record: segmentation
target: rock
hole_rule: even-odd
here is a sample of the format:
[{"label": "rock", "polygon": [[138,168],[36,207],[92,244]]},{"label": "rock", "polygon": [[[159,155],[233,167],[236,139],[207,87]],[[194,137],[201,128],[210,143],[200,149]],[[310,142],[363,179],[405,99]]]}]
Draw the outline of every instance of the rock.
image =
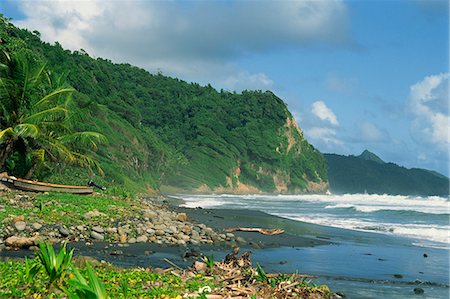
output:
[{"label": "rock", "polygon": [[207,266],[206,263],[201,262],[197,261],[194,264],[194,269],[199,273],[203,273],[207,270]]},{"label": "rock", "polygon": [[157,229],[155,232],[156,235],[159,236],[163,236],[165,233],[163,230]]},{"label": "rock", "polygon": [[127,237],[127,235],[125,234],[120,234],[119,237],[119,242],[122,243],[126,243]]},{"label": "rock", "polygon": [[14,223],[14,225],[17,230],[17,231],[21,231],[25,230],[26,226],[26,223],[23,221],[18,221]]},{"label": "rock", "polygon": [[415,294],[419,295],[424,294],[424,290],[422,288],[416,287],[418,288],[414,288],[414,290],[413,290]]},{"label": "rock", "polygon": [[177,221],[184,222],[187,220],[187,216],[186,213],[179,213],[178,215],[177,213],[176,219]]},{"label": "rock", "polygon": [[229,239],[227,238],[232,239],[235,237],[234,234],[230,233],[226,233],[226,238]]},{"label": "rock", "polygon": [[403,275],[399,274],[393,274],[394,277],[399,279],[403,278]]},{"label": "rock", "polygon": [[195,240],[199,240],[201,239],[200,235],[196,230],[192,230],[191,234],[191,238]]},{"label": "rock", "polygon": [[84,225],[79,225],[75,227],[78,229],[76,230],[82,231],[86,230],[85,229]]},{"label": "rock", "polygon": [[189,234],[192,230],[192,228],[188,225],[184,225],[181,229],[182,232],[186,234]]},{"label": "rock", "polygon": [[35,237],[30,237],[32,238],[25,237],[11,236],[5,240],[5,245],[10,247],[19,248],[27,248],[34,245],[37,245],[37,238]]},{"label": "rock", "polygon": [[90,211],[84,214],[83,217],[86,219],[90,219],[94,217],[105,216],[105,214],[98,211],[99,210],[93,210],[95,211]]},{"label": "rock", "polygon": [[150,250],[146,250],[148,251],[144,251],[144,255],[147,256],[153,255],[155,252]]},{"label": "rock", "polygon": [[98,226],[94,226],[93,228],[92,226],[92,230],[98,233],[104,233],[104,229],[102,227]]},{"label": "rock", "polygon": [[33,223],[32,226],[32,228],[36,231],[41,229],[42,227],[43,226],[39,223]]},{"label": "rock", "polygon": [[136,241],[136,238],[133,237],[129,239],[128,242],[130,244],[136,243],[137,239]]},{"label": "rock", "polygon": [[101,234],[95,231],[91,231],[91,236],[93,239],[100,240],[104,240],[104,236]]},{"label": "rock", "polygon": [[60,234],[64,236],[69,236],[70,234],[69,229],[68,231],[65,227],[61,226],[59,229]]},{"label": "rock", "polygon": [[177,244],[182,246],[186,245],[186,241],[185,241],[181,239],[177,241]]},{"label": "rock", "polygon": [[140,243],[144,243],[148,241],[148,237],[146,235],[142,235],[136,238],[136,242]]},{"label": "rock", "polygon": [[335,299],[339,299],[344,298],[347,296],[342,292],[336,292],[332,294],[332,298]]},{"label": "rock", "polygon": [[425,252],[423,255],[424,258],[427,258],[428,256],[427,252],[426,254]]},{"label": "rock", "polygon": [[146,231],[147,234],[150,235],[154,235],[155,234],[155,230],[150,228],[149,227]]}]

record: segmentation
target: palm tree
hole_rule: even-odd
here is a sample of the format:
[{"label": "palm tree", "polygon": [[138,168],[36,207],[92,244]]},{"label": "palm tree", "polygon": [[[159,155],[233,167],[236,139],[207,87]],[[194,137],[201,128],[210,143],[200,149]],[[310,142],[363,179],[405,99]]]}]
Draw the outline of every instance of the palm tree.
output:
[{"label": "palm tree", "polygon": [[25,146],[27,152],[32,158],[32,164],[26,176],[30,178],[35,169],[47,159],[86,166],[90,169],[94,166],[100,169],[96,163],[87,153],[85,146],[97,147],[97,143],[105,142],[106,138],[102,134],[95,132],[72,132],[71,127],[70,106],[72,94],[75,90],[62,80],[62,76],[57,77],[46,70],[46,65],[33,64],[22,54],[17,52],[13,55],[3,52],[0,60],[0,169],[4,168],[5,163],[17,146]]}]

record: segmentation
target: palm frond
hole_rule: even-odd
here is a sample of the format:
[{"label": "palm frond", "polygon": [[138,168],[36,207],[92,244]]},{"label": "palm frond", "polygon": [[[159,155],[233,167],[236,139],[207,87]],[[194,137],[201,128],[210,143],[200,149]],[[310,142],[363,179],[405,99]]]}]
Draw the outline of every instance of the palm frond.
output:
[{"label": "palm frond", "polygon": [[22,123],[24,124],[20,124],[14,127],[14,131],[18,136],[25,137],[29,137],[36,138],[38,135],[40,130],[39,129],[37,125],[28,123]]},{"label": "palm frond", "polygon": [[66,116],[68,112],[68,110],[64,107],[60,106],[56,106],[45,110],[40,111],[31,115],[27,117],[25,117],[23,121],[29,123],[38,123],[44,121],[50,121],[58,119],[58,118]]},{"label": "palm frond", "polygon": [[74,161],[76,165],[89,168],[91,171],[95,168],[102,177],[104,173],[104,172],[99,163],[95,160],[89,156],[81,153],[75,152],[74,151],[73,155],[76,159]]},{"label": "palm frond", "polygon": [[6,137],[10,136],[14,136],[15,134],[15,133],[12,127],[9,127],[1,131],[0,132],[0,143],[4,143],[2,142],[4,141]]},{"label": "palm frond", "polygon": [[66,93],[70,93],[75,91],[76,90],[72,88],[62,87],[64,88],[59,88],[48,94],[34,104],[37,106],[47,104],[58,95],[64,94]]},{"label": "palm frond", "polygon": [[64,135],[58,138],[62,143],[67,144],[74,144],[77,146],[89,146],[95,149],[96,149],[98,144],[103,144],[107,142],[107,138],[102,134],[97,132],[92,132],[86,131],[84,132],[77,132],[69,134]]}]

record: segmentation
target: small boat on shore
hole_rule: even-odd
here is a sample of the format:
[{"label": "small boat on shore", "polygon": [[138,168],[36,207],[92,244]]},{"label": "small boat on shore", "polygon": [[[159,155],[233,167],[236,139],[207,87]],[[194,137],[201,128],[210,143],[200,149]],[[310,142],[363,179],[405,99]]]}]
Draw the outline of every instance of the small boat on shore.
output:
[{"label": "small boat on shore", "polygon": [[93,194],[93,186],[81,186],[63,185],[44,182],[35,181],[23,179],[10,176],[0,177],[0,182],[11,188],[12,188],[24,191],[39,192],[61,192],[77,194]]}]

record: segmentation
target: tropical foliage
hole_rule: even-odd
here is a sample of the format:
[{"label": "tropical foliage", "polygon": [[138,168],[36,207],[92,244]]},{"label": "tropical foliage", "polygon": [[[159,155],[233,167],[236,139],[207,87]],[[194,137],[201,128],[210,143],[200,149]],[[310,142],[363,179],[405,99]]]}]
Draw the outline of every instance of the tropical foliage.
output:
[{"label": "tropical foliage", "polygon": [[[22,52],[14,52],[10,55],[3,50],[0,62],[0,170],[8,160],[6,169],[28,178],[31,177],[36,168],[49,159],[56,162],[65,162],[90,168],[98,164],[88,155],[85,149],[87,144],[96,149],[97,142],[104,142],[106,137],[96,132],[71,132],[70,97],[74,89],[67,85],[61,77],[57,77],[48,72],[45,65],[39,64],[33,64]],[[21,163],[22,169],[16,166]]]},{"label": "tropical foliage", "polygon": [[[104,180],[127,186],[132,182],[145,183],[154,188],[163,185],[176,186],[183,189],[193,189],[203,186],[212,189],[223,187],[232,189],[244,184],[266,191],[280,190],[294,192],[308,190],[312,182],[321,184],[327,182],[326,165],[323,156],[305,140],[300,131],[296,129],[293,119],[284,102],[270,91],[246,91],[238,93],[221,90],[164,76],[160,71],[155,74],[127,64],[116,64],[101,58],[93,59],[83,50],[71,52],[62,48],[58,43],[51,45],[41,41],[39,33],[18,29],[4,19],[0,26],[2,41],[0,47],[10,52],[21,51],[36,61],[46,63],[49,69],[59,74],[66,74],[67,82],[77,90],[72,93],[74,109],[78,110],[80,120],[74,126],[77,131],[89,131],[100,132],[108,138],[110,144],[100,147],[95,155],[106,175]],[[65,172],[40,173],[56,180],[65,176]],[[76,169],[68,170],[72,177],[82,177],[82,172]]]}]

